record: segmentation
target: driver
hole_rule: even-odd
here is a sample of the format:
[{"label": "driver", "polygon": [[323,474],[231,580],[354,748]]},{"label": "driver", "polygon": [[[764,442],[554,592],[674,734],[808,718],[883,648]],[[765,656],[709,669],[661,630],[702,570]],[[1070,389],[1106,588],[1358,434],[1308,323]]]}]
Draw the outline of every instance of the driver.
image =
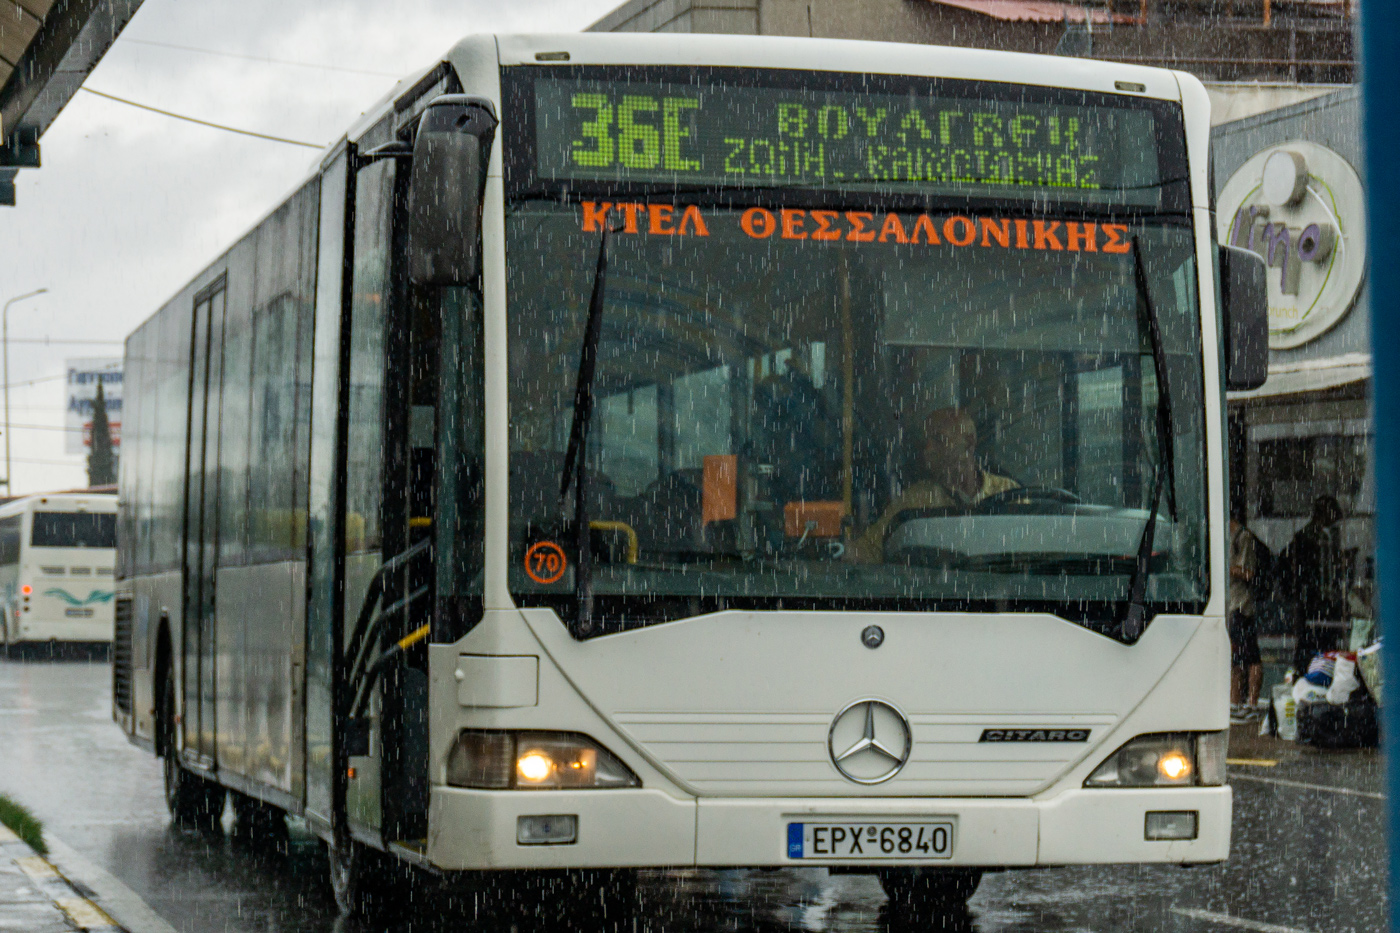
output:
[{"label": "driver", "polygon": [[1020,487],[1015,480],[980,469],[976,459],[977,438],[975,422],[965,410],[950,407],[932,410],[923,421],[924,442],[921,452],[921,463],[928,477],[911,485],[889,504],[880,517],[853,543],[854,559],[862,564],[883,562],[883,542],[890,524],[900,512],[913,509],[970,507],[991,496]]}]

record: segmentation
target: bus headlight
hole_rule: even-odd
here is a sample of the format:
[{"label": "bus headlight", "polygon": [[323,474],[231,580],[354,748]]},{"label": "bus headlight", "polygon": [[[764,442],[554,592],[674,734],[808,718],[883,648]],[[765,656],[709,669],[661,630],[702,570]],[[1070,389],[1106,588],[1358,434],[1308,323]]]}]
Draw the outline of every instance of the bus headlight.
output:
[{"label": "bus headlight", "polygon": [[448,760],[447,783],[452,786],[488,789],[569,789],[637,787],[641,782],[632,771],[611,753],[586,736],[570,733],[464,730],[459,735]]},{"label": "bus headlight", "polygon": [[1126,743],[1106,759],[1085,782],[1085,787],[1135,787],[1216,786],[1224,784],[1227,732],[1205,733],[1170,733],[1139,736]]}]

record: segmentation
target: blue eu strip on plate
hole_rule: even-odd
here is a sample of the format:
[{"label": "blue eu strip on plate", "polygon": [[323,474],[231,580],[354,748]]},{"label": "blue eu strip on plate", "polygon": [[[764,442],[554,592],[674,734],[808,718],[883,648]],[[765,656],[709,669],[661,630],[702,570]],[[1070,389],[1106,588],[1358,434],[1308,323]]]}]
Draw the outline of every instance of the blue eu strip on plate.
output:
[{"label": "blue eu strip on plate", "polygon": [[788,830],[788,858],[803,858],[803,824],[799,823],[789,823]]}]

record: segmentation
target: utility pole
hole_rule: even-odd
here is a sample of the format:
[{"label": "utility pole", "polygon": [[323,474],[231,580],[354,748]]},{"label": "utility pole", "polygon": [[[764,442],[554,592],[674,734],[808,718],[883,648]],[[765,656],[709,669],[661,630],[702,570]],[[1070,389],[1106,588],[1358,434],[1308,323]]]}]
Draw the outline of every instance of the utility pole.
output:
[{"label": "utility pole", "polygon": [[0,313],[0,345],[3,349],[4,413],[5,469],[3,480],[7,495],[12,495],[11,450],[10,436],[11,432],[9,397],[8,350],[8,313],[10,306],[18,302],[47,292],[47,287],[39,289],[13,297],[6,301]]}]

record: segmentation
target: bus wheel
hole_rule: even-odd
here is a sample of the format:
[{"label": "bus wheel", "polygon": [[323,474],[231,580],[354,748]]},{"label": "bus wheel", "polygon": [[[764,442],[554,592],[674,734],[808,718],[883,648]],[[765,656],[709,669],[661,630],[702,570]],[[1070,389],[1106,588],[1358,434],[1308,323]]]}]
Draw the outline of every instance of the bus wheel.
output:
[{"label": "bus wheel", "polygon": [[173,677],[167,677],[162,695],[160,725],[162,735],[164,792],[167,808],[175,825],[211,831],[216,827],[222,814],[225,798],[224,788],[188,770],[181,764],[174,724],[174,688]]},{"label": "bus wheel", "polygon": [[406,867],[380,852],[360,843],[348,839],[343,842],[327,842],[330,884],[335,901],[342,915],[364,918],[373,918],[382,915],[391,905],[408,901],[407,888],[413,881]]},{"label": "bus wheel", "polygon": [[976,891],[983,873],[980,869],[903,868],[882,870],[877,874],[889,900],[891,909],[929,919],[940,915],[955,914],[965,910],[967,901]]},{"label": "bus wheel", "polygon": [[288,850],[289,844],[285,813],[277,807],[237,791],[229,791],[229,797],[234,817],[233,834],[235,839],[252,846],[285,854]]}]

